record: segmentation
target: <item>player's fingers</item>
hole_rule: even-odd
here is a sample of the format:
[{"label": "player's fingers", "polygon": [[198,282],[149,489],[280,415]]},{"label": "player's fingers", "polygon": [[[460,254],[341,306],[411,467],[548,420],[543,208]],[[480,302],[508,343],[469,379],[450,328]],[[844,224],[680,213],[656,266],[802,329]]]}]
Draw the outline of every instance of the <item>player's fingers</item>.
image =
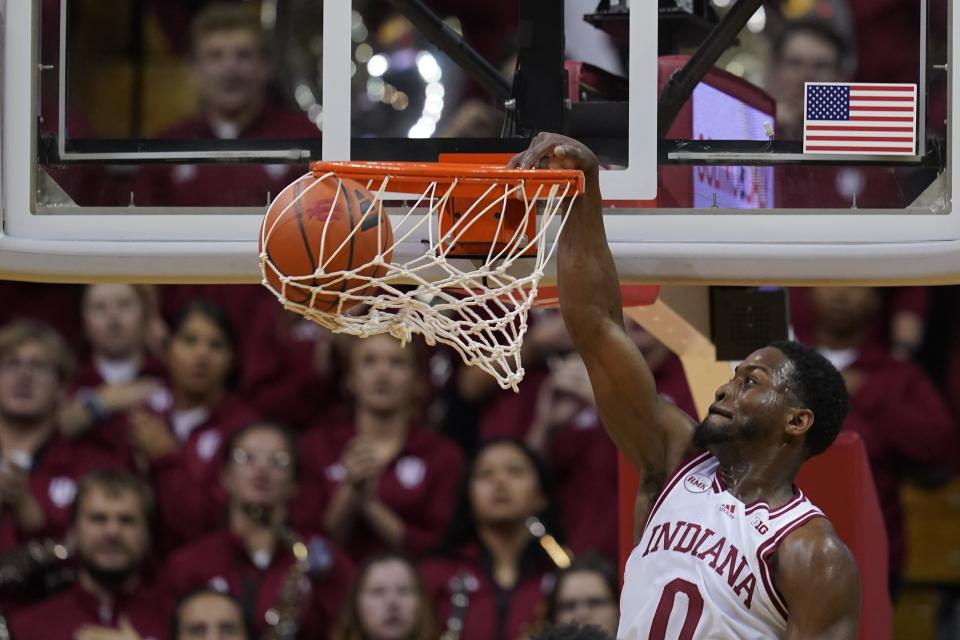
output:
[{"label": "player's fingers", "polygon": [[548,139],[542,139],[539,141],[531,144],[530,148],[525,152],[521,164],[521,168],[531,169],[540,166],[542,161],[546,160],[548,164],[553,156],[553,151],[556,145]]},{"label": "player's fingers", "polygon": [[561,144],[556,147],[554,151],[554,155],[557,160],[557,168],[572,169],[577,169],[584,165],[588,159],[581,149],[572,145]]},{"label": "player's fingers", "polygon": [[525,151],[520,153],[516,154],[511,158],[507,164],[507,167],[512,169],[520,167],[524,156]]}]

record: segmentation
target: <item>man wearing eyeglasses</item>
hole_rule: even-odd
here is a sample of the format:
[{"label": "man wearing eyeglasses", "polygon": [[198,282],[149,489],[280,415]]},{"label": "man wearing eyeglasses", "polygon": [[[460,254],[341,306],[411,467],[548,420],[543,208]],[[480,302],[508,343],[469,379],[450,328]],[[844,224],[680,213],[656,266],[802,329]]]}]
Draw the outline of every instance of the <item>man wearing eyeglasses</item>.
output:
[{"label": "man wearing eyeglasses", "polygon": [[0,552],[11,550],[35,538],[48,537],[59,538],[66,532],[70,519],[70,509],[77,491],[77,480],[87,472],[97,468],[114,468],[120,464],[107,454],[77,443],[69,443],[57,433],[57,417],[73,371],[72,355],[59,334],[44,325],[18,320],[0,329]]},{"label": "man wearing eyeglasses", "polygon": [[11,620],[12,637],[18,640],[45,640],[53,638],[74,638],[78,640],[96,640],[138,638],[142,640],[160,640],[166,636],[170,610],[163,606],[153,588],[145,582],[143,569],[150,554],[150,527],[154,500],[147,483],[127,471],[111,470],[94,472],[80,479],[69,538],[76,555],[78,578],[72,587],[22,612]]},{"label": "man wearing eyeglasses", "polygon": [[[275,624],[294,618],[301,638],[326,638],[350,579],[351,567],[343,553],[322,536],[293,531],[288,524],[289,502],[297,492],[298,466],[295,437],[281,426],[265,423],[256,423],[241,430],[226,444],[221,483],[227,497],[226,526],[188,545],[170,556],[161,581],[168,596],[173,600],[202,587],[229,593],[239,600],[257,635]],[[294,541],[299,541],[307,557],[299,565],[293,551]],[[296,579],[298,568],[306,568],[303,580]]]}]

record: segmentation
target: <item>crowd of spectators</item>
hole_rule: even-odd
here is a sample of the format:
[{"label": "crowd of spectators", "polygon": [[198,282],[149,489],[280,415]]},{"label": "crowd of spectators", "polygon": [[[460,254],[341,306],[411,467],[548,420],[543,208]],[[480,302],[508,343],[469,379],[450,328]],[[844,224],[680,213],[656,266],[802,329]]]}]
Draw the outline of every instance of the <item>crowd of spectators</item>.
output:
[{"label": "crowd of spectators", "polygon": [[[0,332],[0,483],[0,554],[13,564],[29,543],[63,544],[71,557],[51,564],[68,567],[72,580],[53,588],[43,576],[52,569],[44,563],[28,564],[3,590],[2,610],[16,639],[48,637],[50,618],[65,635],[87,628],[128,626],[141,637],[163,637],[175,609],[181,630],[195,608],[189,598],[210,602],[222,621],[200,620],[188,625],[222,625],[259,635],[292,619],[303,637],[432,637],[433,629],[459,628],[462,638],[518,637],[538,632],[554,615],[558,621],[582,622],[606,606],[604,627],[614,631],[617,584],[609,582],[616,551],[616,456],[593,410],[589,386],[556,311],[538,312],[525,359],[535,371],[515,395],[489,390],[467,398],[462,391],[484,386],[449,352],[384,336],[346,341],[282,310],[265,289],[243,286],[151,286],[100,284],[83,287],[54,286],[49,301],[11,310]],[[532,517],[583,561],[548,607],[558,567],[529,529]],[[533,409],[503,431],[488,426],[502,403],[519,400]],[[4,293],[11,302],[43,286],[7,282]],[[77,317],[79,332],[59,333],[62,316]],[[635,329],[638,345],[653,352],[649,335]],[[258,362],[271,345],[291,345]],[[392,635],[394,627],[422,630],[413,635]],[[20,587],[31,580],[42,585],[29,593]],[[77,301],[79,313],[63,308],[66,300]],[[297,353],[286,367],[282,354]],[[457,442],[441,432],[459,432]]]},{"label": "crowd of spectators", "polygon": [[[12,307],[0,334],[0,555],[12,563],[29,543],[61,543],[71,550],[66,565],[73,580],[26,591],[21,585],[51,570],[42,563],[2,588],[1,608],[16,639],[45,637],[51,620],[66,630],[129,626],[142,638],[161,637],[168,629],[217,624],[257,638],[279,624],[295,624],[303,637],[370,638],[433,637],[438,629],[458,629],[461,639],[537,637],[548,623],[592,624],[613,634],[617,618],[617,456],[597,417],[588,380],[556,310],[536,311],[523,355],[528,374],[516,394],[500,391],[448,351],[380,336],[362,340],[340,338],[282,310],[266,290],[245,286],[145,286],[114,284],[51,287],[51,304],[15,305],[20,296],[40,301],[43,285],[7,283],[4,292]],[[897,591],[907,552],[898,491],[903,480],[956,464],[956,419],[937,386],[912,359],[910,348],[890,349],[898,315],[911,312],[922,328],[928,304],[893,308],[883,300],[926,300],[927,290],[882,291],[865,288],[818,288],[791,292],[798,337],[816,346],[841,370],[854,399],[847,427],[865,441],[891,544],[891,589]],[[629,333],[651,363],[662,394],[692,414],[696,413],[678,360],[639,326],[630,324]],[[562,542],[576,561],[562,572],[531,530],[531,520]],[[78,317],[79,331],[58,332],[64,317]],[[197,612],[220,618],[187,621]],[[66,300],[76,301],[80,312],[63,307]]]}]

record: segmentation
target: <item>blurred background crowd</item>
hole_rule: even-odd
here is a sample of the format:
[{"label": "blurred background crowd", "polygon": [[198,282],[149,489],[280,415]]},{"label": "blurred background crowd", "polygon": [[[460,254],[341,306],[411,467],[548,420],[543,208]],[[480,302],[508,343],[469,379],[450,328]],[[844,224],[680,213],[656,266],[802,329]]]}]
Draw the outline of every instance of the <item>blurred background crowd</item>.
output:
[{"label": "blurred background crowd", "polygon": [[[617,620],[617,455],[596,415],[589,381],[556,310],[537,310],[524,343],[525,378],[518,393],[502,391],[486,373],[464,366],[455,352],[380,336],[362,340],[340,337],[283,310],[266,289],[253,285],[46,285],[4,282],[0,336],[0,603],[13,638],[46,638],[54,627],[66,637],[80,629],[129,624],[143,637],[163,637],[176,606],[177,616],[233,613],[255,635],[295,623],[302,637],[369,638],[431,638],[453,629],[463,638],[533,638],[551,622],[591,623],[614,634]],[[865,443],[890,542],[890,589],[913,639],[920,623],[952,635],[958,517],[957,382],[960,354],[955,318],[956,289],[819,288],[790,290],[792,320],[798,338],[816,346],[842,370],[854,402],[847,424]],[[632,321],[628,331],[654,371],[661,394],[696,415],[679,359]],[[573,565],[558,557],[551,538],[562,544]],[[196,597],[219,605],[189,606]]]},{"label": "blurred background crowd", "polygon": [[[291,627],[307,638],[546,638],[551,623],[592,624],[613,635],[618,615],[616,451],[601,427],[584,370],[555,311],[537,311],[524,342],[525,379],[518,393],[504,392],[484,373],[464,366],[455,353],[386,337],[347,341],[285,311],[259,286],[51,285],[3,282],[0,289],[0,607],[10,638],[200,638],[218,628],[223,638],[281,637]],[[960,638],[960,451],[960,295],[955,287],[882,289],[796,289],[789,292],[791,322],[798,339],[817,346],[842,371],[854,400],[847,426],[865,441],[890,543],[890,588],[897,607],[897,638]],[[69,12],[67,127],[72,138],[275,140],[319,137],[323,129],[321,2],[210,2],[199,0],[72,0]],[[919,0],[786,0],[759,11],[721,66],[768,91],[777,103],[777,135],[795,139],[802,124],[803,81],[917,81]],[[353,124],[355,137],[497,136],[503,119],[487,97],[385,2],[353,1]],[[237,164],[89,165],[45,168],[39,196],[47,204],[167,206],[261,206],[305,168],[287,165]],[[489,60],[511,74],[515,63],[517,3],[427,2]],[[570,41],[568,55],[622,74],[625,50],[615,40],[581,21],[597,1],[566,0],[568,30],[588,34]],[[638,325],[628,329],[655,373],[660,391],[693,416],[697,415],[679,360]],[[41,58],[57,60],[59,1],[42,0]],[[41,87],[41,135],[56,130],[56,78],[47,74]],[[945,2],[931,2],[931,56],[943,45]],[[838,176],[838,188],[870,181],[870,172]],[[930,98],[931,131],[944,119],[940,98]],[[574,564],[558,561],[548,535],[562,543]],[[944,86],[931,76],[930,95],[943,97]],[[729,0],[713,0],[713,10],[725,11]],[[898,55],[884,54],[891,41],[898,41]]]}]

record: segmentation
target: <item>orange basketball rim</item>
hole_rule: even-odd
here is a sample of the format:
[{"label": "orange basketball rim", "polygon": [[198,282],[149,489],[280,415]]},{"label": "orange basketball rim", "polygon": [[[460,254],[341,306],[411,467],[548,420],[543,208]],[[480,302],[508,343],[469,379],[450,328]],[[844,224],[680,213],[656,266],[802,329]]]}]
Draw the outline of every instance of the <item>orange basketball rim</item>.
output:
[{"label": "orange basketball rim", "polygon": [[[311,171],[318,177],[332,173],[343,179],[352,179],[372,190],[400,194],[446,196],[440,199],[437,214],[441,250],[453,257],[475,257],[502,250],[510,241],[535,238],[536,233],[536,216],[527,215],[528,203],[559,191],[566,196],[580,195],[584,188],[584,175],[578,170],[514,169],[498,165],[455,162],[328,162],[318,161],[311,164]],[[533,255],[538,248],[532,244],[522,255]]]}]

